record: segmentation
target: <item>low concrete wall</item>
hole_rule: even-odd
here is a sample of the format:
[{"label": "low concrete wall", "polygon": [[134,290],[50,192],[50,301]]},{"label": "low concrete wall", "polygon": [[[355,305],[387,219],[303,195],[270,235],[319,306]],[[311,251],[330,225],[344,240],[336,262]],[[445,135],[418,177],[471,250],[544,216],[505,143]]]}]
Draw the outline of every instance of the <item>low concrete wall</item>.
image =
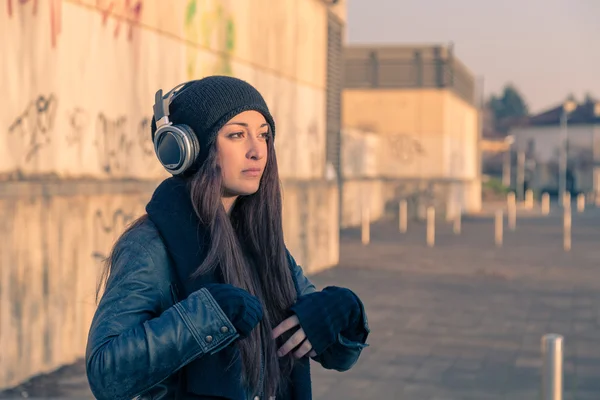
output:
[{"label": "low concrete wall", "polygon": [[[0,182],[0,319],[0,389],[10,387],[34,375],[50,371],[75,360],[84,354],[88,331],[95,308],[94,292],[101,262],[127,224],[143,213],[145,205],[158,182],[124,181],[111,182],[89,181],[21,182]],[[309,274],[338,264],[338,192],[336,186],[327,182],[310,181],[306,182],[284,182],[284,228],[286,240],[291,252]]]},{"label": "low concrete wall", "polygon": [[466,181],[458,180],[406,179],[363,178],[345,180],[342,187],[342,209],[341,224],[342,228],[359,226],[361,222],[361,207],[368,204],[370,220],[374,221],[384,218],[398,218],[399,210],[399,202],[403,199],[407,200],[409,218],[421,220],[426,219],[426,210],[429,205],[434,206],[436,210],[436,218],[451,220],[458,212],[467,213],[477,211],[481,208],[481,183],[477,180]]},{"label": "low concrete wall", "polygon": [[339,191],[336,183],[329,181],[283,181],[283,222],[286,245],[298,263],[303,266],[306,273],[313,274],[338,264],[339,260]]}]

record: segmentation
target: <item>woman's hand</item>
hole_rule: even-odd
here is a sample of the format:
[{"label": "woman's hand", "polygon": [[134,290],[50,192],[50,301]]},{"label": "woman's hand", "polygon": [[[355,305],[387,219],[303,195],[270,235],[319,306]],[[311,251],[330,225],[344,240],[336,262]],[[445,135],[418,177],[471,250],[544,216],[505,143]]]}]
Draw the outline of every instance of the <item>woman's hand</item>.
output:
[{"label": "woman's hand", "polygon": [[[312,345],[306,336],[304,331],[301,326],[279,349],[277,353],[279,357],[283,357],[299,345],[298,349],[293,353],[294,357],[299,359],[303,357],[307,354],[311,357],[316,356],[316,352],[313,349]],[[300,325],[298,317],[294,315],[282,321],[277,327],[275,327],[272,332],[272,338],[276,339],[284,333],[295,327]]]}]

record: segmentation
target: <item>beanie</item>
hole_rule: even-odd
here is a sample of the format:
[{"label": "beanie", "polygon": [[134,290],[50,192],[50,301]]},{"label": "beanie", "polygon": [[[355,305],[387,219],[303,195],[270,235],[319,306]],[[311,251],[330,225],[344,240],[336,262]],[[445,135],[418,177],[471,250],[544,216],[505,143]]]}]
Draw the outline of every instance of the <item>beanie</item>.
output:
[{"label": "beanie", "polygon": [[[269,125],[273,140],[275,133],[275,124],[264,99],[257,89],[245,81],[232,77],[215,75],[192,81],[183,86],[173,98],[169,106],[169,120],[174,124],[186,124],[192,129],[198,139],[200,147],[199,154],[194,164],[185,174],[197,171],[208,157],[209,149],[214,142],[218,132],[229,120],[241,112],[253,110],[261,113]],[[157,130],[154,116],[151,125],[152,138]]]}]

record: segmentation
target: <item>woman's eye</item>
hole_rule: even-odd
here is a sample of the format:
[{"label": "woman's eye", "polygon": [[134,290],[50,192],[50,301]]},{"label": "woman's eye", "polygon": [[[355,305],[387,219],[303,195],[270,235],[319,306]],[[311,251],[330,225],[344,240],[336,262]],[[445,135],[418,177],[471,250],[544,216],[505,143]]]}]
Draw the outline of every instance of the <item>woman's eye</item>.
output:
[{"label": "woman's eye", "polygon": [[265,132],[261,134],[260,133],[260,137],[264,138],[268,138],[270,136],[270,132],[268,131],[266,132]]},{"label": "woman's eye", "polygon": [[230,138],[241,138],[243,136],[243,132],[234,132],[236,133],[232,133],[227,136]]}]

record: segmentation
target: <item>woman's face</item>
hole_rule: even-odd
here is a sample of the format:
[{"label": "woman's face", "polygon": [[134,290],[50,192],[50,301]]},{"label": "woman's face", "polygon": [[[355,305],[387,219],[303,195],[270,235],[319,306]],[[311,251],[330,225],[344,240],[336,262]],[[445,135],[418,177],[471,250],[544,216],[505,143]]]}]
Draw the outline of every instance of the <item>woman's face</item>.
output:
[{"label": "woman's face", "polygon": [[243,112],[234,117],[221,128],[217,135],[216,143],[217,151],[217,162],[221,169],[224,193],[225,197],[236,197],[240,195],[249,195],[254,193],[258,190],[261,178],[267,162],[267,138],[269,134],[269,127],[264,117],[261,113],[252,110]]}]

